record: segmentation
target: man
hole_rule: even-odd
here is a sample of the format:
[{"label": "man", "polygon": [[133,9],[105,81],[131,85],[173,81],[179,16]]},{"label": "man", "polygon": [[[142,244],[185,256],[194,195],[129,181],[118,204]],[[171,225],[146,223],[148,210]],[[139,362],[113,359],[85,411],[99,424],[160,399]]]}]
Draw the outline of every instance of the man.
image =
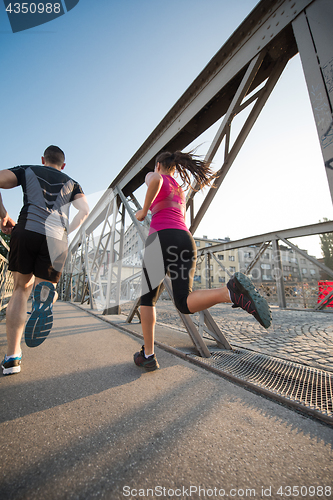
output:
[{"label": "man", "polygon": [[[14,290],[7,308],[6,318],[7,354],[1,364],[4,375],[21,372],[21,341],[27,314],[27,301],[35,283],[32,311],[25,329],[25,339],[28,346],[35,347],[45,340],[53,324],[52,305],[56,298],[55,287],[59,280],[67,254],[67,234],[75,230],[85,219],[89,213],[88,203],[80,185],[63,172],[65,165],[65,155],[58,146],[49,146],[42,157],[42,165],[30,165],[20,166],[0,171],[0,188],[9,189],[21,185],[24,195],[24,202],[17,224],[10,218],[4,206],[0,195],[0,227],[4,234],[11,234],[9,258],[9,270],[13,272]],[[78,211],[70,224],[68,219],[71,202]]]}]

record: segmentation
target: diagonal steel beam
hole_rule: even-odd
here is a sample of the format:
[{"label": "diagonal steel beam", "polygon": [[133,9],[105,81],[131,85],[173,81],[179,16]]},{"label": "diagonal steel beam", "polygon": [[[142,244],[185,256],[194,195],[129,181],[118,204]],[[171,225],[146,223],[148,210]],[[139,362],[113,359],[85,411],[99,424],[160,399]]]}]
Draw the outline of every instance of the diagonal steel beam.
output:
[{"label": "diagonal steel beam", "polygon": [[[250,63],[226,113],[220,126],[213,140],[205,157],[205,161],[211,163],[217,152],[225,136],[230,134],[230,127],[233,119],[239,111],[241,104],[247,93],[257,72],[263,61],[266,51],[263,51],[255,57]],[[194,183],[190,192],[187,198],[187,205],[199,190],[199,183]],[[226,156],[228,153],[229,149],[228,145],[229,141],[227,141],[227,145]],[[250,101],[245,104],[248,105],[251,101]]]},{"label": "diagonal steel beam", "polygon": [[265,242],[263,242],[257,254],[246,269],[246,274],[249,274],[252,269],[256,264],[259,260],[261,256],[265,251],[267,249],[271,242],[269,241]]},{"label": "diagonal steel beam", "polygon": [[320,310],[329,305],[333,300],[333,290],[321,300],[314,309],[316,312],[316,310]]},{"label": "diagonal steel beam", "polygon": [[252,128],[275,86],[285,67],[288,61],[288,58],[281,58],[275,65],[270,76],[265,85],[261,90],[258,98],[250,113],[233,146],[227,155],[221,168],[217,173],[217,177],[206,197],[199,209],[190,227],[190,231],[194,234],[205,214],[208,208],[216,195],[218,190],[227,174]]}]

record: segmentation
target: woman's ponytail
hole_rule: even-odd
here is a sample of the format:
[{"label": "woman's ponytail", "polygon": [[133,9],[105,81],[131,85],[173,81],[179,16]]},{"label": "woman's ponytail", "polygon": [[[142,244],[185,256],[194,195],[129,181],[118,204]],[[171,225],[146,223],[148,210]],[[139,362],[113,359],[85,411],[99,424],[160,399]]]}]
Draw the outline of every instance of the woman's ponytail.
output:
[{"label": "woman's ponytail", "polygon": [[184,185],[189,187],[191,183],[191,175],[193,176],[200,189],[206,185],[210,185],[215,176],[210,167],[210,164],[196,155],[191,151],[187,153],[179,151],[173,152],[175,153],[165,152],[159,154],[156,159],[156,163],[160,163],[164,168],[165,170],[170,171],[177,170]]}]

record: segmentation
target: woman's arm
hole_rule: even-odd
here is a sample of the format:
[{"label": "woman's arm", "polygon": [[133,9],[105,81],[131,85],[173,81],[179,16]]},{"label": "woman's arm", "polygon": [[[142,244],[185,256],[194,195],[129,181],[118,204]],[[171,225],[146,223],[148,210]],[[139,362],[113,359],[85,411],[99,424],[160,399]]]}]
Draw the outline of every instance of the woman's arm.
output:
[{"label": "woman's arm", "polygon": [[163,179],[161,175],[157,172],[151,172],[147,174],[145,182],[147,183],[148,187],[144,203],[143,208],[136,213],[136,217],[138,221],[143,221],[146,216],[151,205],[154,200],[159,192],[163,183]]}]

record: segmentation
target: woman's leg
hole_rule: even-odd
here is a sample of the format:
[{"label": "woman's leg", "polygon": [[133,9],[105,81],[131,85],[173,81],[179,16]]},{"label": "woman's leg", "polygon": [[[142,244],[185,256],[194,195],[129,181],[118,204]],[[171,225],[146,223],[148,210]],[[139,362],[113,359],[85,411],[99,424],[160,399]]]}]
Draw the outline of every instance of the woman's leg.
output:
[{"label": "woman's leg", "polygon": [[255,288],[250,279],[241,273],[236,273],[229,281],[227,285],[221,288],[192,291],[193,278],[196,264],[196,250],[193,238],[190,234],[183,231],[175,230],[169,230],[173,232],[165,239],[163,234],[164,243],[161,248],[167,247],[165,258],[172,282],[175,303],[178,310],[184,314],[189,314],[201,311],[209,308],[220,303],[233,303],[233,307],[239,307],[255,317],[258,322],[267,329],[271,323],[271,315],[267,301],[263,298]]},{"label": "woman's leg", "polygon": [[147,306],[141,305],[140,307],[141,325],[144,339],[145,351],[146,357],[154,353],[154,339],[156,319],[156,310],[154,306]]},{"label": "woman's leg", "polygon": [[173,288],[175,302],[179,311],[185,314],[189,314],[204,310],[220,303],[231,303],[228,289],[225,285],[221,288],[192,291],[193,280],[196,264],[196,247],[192,235],[184,231],[174,230],[169,234],[166,233],[166,237],[162,234],[162,248],[169,244],[164,255],[169,270]]},{"label": "woman's leg", "polygon": [[140,310],[141,322],[141,326],[144,339],[144,352],[146,356],[154,355],[154,339],[156,319],[156,312],[155,305],[161,290],[161,284],[166,272],[164,265],[162,251],[158,235],[158,233],[154,233],[148,236],[145,246],[145,254],[143,263],[142,280],[141,278],[142,292]]},{"label": "woman's leg", "polygon": [[160,286],[153,289],[152,286],[150,276],[154,281],[155,277],[154,269],[147,269],[146,262],[151,260],[147,259],[143,264],[142,281],[142,289],[145,293],[141,297],[140,313],[141,319],[141,325],[144,341],[144,345],[140,351],[134,354],[134,363],[138,366],[145,368],[146,371],[153,371],[160,368],[154,353],[154,341],[156,318],[155,304],[159,294]]},{"label": "woman's leg", "polygon": [[138,366],[143,368],[147,371],[153,371],[159,369],[159,365],[154,352],[154,338],[156,319],[155,306],[140,305],[141,320],[141,324],[144,340],[144,345],[140,351],[134,354],[134,363]]},{"label": "woman's leg", "polygon": [[190,293],[187,299],[187,305],[190,312],[193,313],[207,309],[217,304],[222,303],[231,303],[229,292],[226,286],[224,286],[221,288],[200,290],[196,290]]}]

